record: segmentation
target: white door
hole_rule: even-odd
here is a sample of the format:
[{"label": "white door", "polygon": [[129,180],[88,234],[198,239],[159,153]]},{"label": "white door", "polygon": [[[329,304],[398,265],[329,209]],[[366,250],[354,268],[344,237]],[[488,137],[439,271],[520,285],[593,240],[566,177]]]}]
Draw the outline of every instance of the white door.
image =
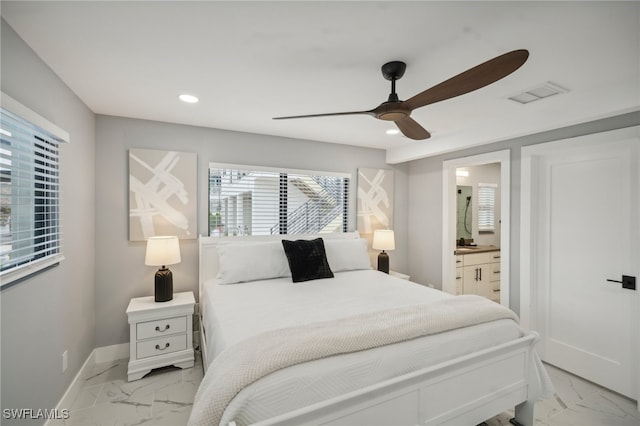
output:
[{"label": "white door", "polygon": [[638,345],[640,322],[638,314],[640,303],[639,290],[626,289],[621,285],[607,280],[621,280],[623,275],[638,277],[640,266],[639,186],[638,169],[638,139],[615,137],[621,133],[609,132],[609,138],[606,133],[557,143],[553,149],[536,157],[534,168],[537,172],[536,190],[532,197],[532,225],[536,231],[532,266],[536,279],[530,285],[535,288],[535,324],[542,337],[540,353],[543,360],[629,397],[637,398],[640,373],[636,370],[639,359]]}]

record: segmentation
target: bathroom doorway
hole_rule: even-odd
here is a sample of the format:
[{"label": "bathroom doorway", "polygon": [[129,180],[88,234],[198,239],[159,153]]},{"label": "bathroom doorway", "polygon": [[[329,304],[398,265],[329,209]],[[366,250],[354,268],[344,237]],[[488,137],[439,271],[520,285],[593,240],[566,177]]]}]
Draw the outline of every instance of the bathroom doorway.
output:
[{"label": "bathroom doorway", "polygon": [[[456,275],[456,242],[460,240],[458,227],[458,223],[462,220],[462,227],[466,222],[468,233],[471,237],[463,237],[469,240],[473,239],[475,243],[482,245],[497,245],[500,249],[500,303],[505,306],[510,307],[509,294],[509,267],[510,251],[509,247],[510,231],[510,150],[504,150],[495,152],[445,161],[443,163],[443,239],[442,244],[443,250],[442,289],[455,295]],[[492,232],[486,232],[485,223],[478,220],[478,189],[480,180],[488,181],[486,178],[474,178],[470,173],[462,179],[456,175],[456,171],[462,172],[490,164],[495,165],[494,169],[499,169],[498,183],[496,189],[499,202],[496,207]],[[470,187],[471,194],[463,195],[465,187]],[[458,208],[458,199],[462,196],[461,209]],[[483,169],[492,169],[488,167]]]}]

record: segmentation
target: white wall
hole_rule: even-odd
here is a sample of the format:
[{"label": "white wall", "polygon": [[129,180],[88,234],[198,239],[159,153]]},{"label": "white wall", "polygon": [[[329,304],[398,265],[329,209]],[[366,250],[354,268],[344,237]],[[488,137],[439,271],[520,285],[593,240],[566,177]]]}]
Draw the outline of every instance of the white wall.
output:
[{"label": "white wall", "polygon": [[[58,266],[2,289],[1,294],[1,408],[54,408],[71,381],[95,345],[94,288],[94,260],[95,200],[94,196],[95,116],[2,19],[1,24],[1,91],[68,132],[72,143],[60,145],[61,178],[61,220],[63,231],[63,251],[66,259]],[[14,421],[2,419],[2,424],[42,424],[44,420],[26,421]],[[68,350],[69,369],[62,374],[62,352]]]},{"label": "white wall", "polygon": [[[98,115],[96,121],[96,336],[98,347],[127,342],[129,337],[125,311],[130,298],[153,294],[153,277],[156,269],[144,265],[145,243],[128,241],[128,149],[138,148],[187,151],[198,153],[198,233],[206,233],[208,216],[207,183],[208,164],[212,162],[352,173],[352,185],[350,213],[351,230],[356,226],[356,195],[357,168],[362,167],[395,169],[395,224],[397,250],[390,252],[392,268],[407,272],[407,245],[409,229],[407,225],[407,165],[389,166],[385,165],[385,152],[381,150],[212,129],[141,120]],[[194,291],[197,297],[197,240],[181,240],[182,262],[171,267],[174,279],[174,291]]]},{"label": "white wall", "polygon": [[437,288],[441,288],[442,270],[442,175],[443,161],[458,158],[507,149],[511,149],[511,175],[510,179],[511,193],[510,273],[510,307],[519,313],[520,237],[520,155],[521,147],[530,145],[636,125],[640,124],[640,112],[635,112],[523,137],[409,162],[409,204],[408,213],[410,234],[408,243],[409,263],[409,273],[414,281],[424,284],[432,284]]}]

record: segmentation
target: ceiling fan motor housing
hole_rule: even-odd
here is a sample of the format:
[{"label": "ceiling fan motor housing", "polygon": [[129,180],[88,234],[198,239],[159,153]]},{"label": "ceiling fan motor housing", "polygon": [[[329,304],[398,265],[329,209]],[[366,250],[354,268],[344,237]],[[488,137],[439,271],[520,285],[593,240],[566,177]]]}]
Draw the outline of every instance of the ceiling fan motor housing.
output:
[{"label": "ceiling fan motor housing", "polygon": [[376,118],[387,121],[395,121],[400,120],[409,116],[411,112],[408,108],[402,108],[402,103],[399,99],[395,89],[395,81],[399,79],[404,75],[406,68],[406,63],[399,61],[392,61],[382,65],[381,70],[384,78],[392,82],[391,92],[388,98],[388,101],[383,103],[375,109],[375,114]]},{"label": "ceiling fan motor housing", "polygon": [[411,110],[402,107],[402,101],[391,101],[383,103],[375,109],[376,114],[376,118],[387,121],[397,121],[403,119],[411,115]]}]

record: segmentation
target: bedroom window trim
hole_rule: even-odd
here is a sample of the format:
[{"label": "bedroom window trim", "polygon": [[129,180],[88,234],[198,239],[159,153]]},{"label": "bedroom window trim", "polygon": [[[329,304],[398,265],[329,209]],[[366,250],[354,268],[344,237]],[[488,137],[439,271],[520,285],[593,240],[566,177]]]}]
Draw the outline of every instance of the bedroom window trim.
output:
[{"label": "bedroom window trim", "polygon": [[[210,163],[208,188],[209,206],[209,236],[267,235],[283,234],[290,235],[309,233],[329,232],[323,229],[317,230],[313,226],[320,227],[332,214],[339,223],[340,228],[330,232],[349,232],[349,188],[352,175],[348,173],[221,163]],[[237,196],[224,196],[218,191],[224,191],[222,185],[230,186],[234,180],[238,183],[247,176],[258,177],[261,172],[265,173],[265,180],[269,179],[272,184],[265,184],[263,193],[259,194],[252,190],[251,184],[247,183],[246,189],[240,184],[236,190]],[[320,217],[319,208],[323,199],[332,203],[331,209],[323,210],[326,216]],[[224,177],[219,178],[211,172],[216,169],[224,171],[220,176],[227,176],[228,182],[223,182]],[[325,188],[326,178],[339,178],[334,182],[330,182],[331,191]],[[258,196],[265,205],[271,203],[272,207],[259,206],[256,202]],[[254,226],[254,219],[263,219],[260,224]],[[298,181],[298,185],[292,185],[292,176]],[[272,194],[267,194],[267,185],[271,188]],[[214,205],[216,193],[218,196],[217,205]],[[305,220],[314,225],[304,225]],[[213,187],[218,182],[219,190]],[[308,198],[303,195],[306,189]],[[256,181],[253,185],[262,185]],[[251,212],[246,208],[251,206]],[[312,179],[307,181],[305,186],[305,179]]]},{"label": "bedroom window trim", "polygon": [[3,287],[55,266],[63,260],[60,190],[60,177],[59,144],[69,142],[69,134],[4,93],[1,93],[2,106],[0,110],[1,121],[0,166],[0,173],[2,180],[2,211],[0,265],[0,287]]}]

